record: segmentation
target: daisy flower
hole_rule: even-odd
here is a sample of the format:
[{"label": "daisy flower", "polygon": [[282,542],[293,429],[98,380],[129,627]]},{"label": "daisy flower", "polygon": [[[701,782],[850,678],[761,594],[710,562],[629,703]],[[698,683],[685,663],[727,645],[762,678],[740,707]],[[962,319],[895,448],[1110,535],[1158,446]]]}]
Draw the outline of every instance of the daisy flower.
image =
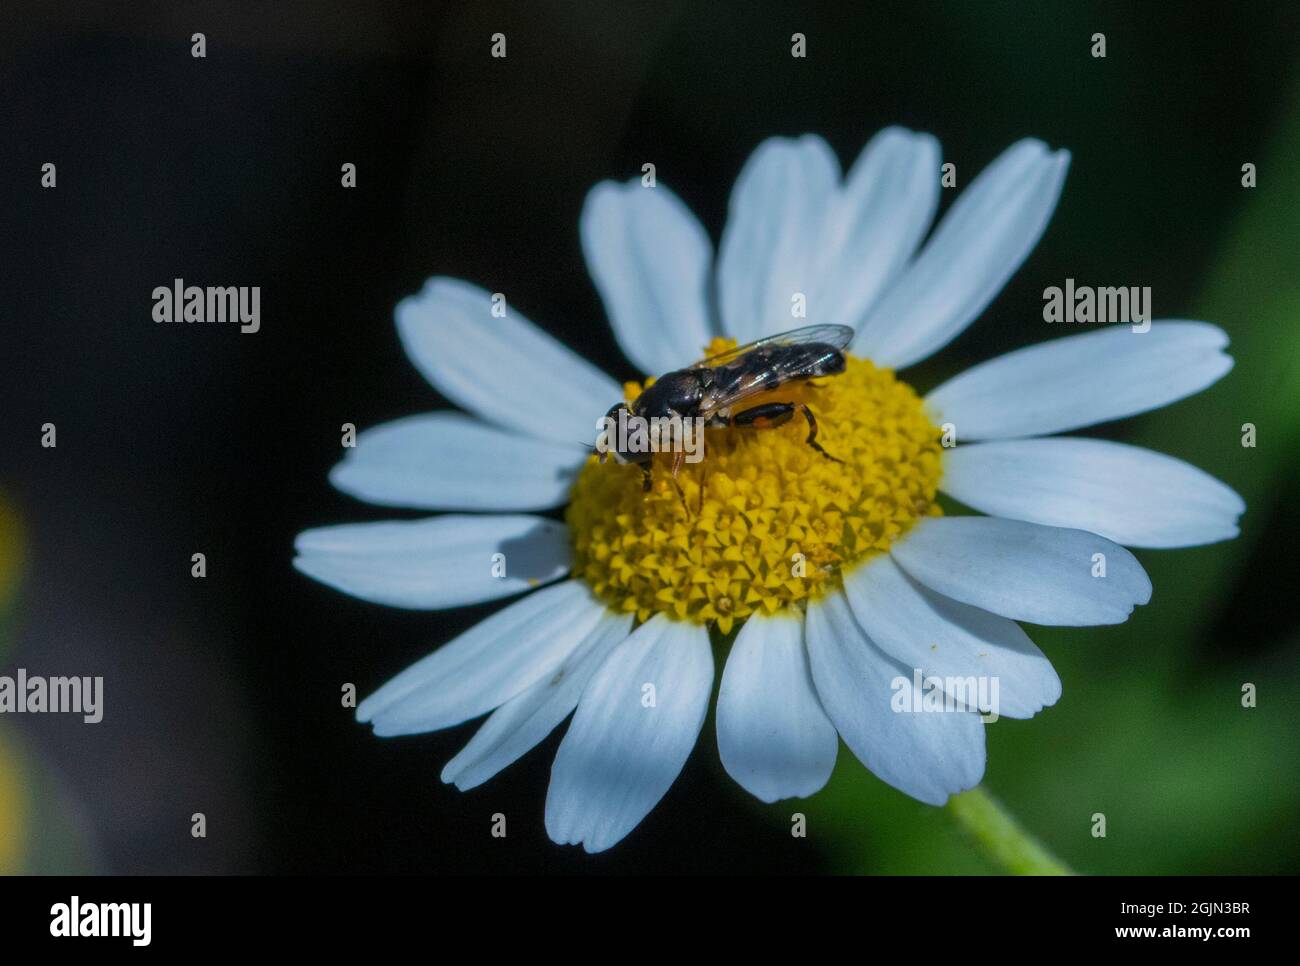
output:
[{"label": "daisy flower", "polygon": [[[478,786],[534,747],[573,713],[554,761],[544,814],[550,838],[600,852],[627,836],[667,792],[699,737],[721,660],[716,713],[717,746],[726,772],[763,802],[814,794],[830,777],[841,740],[880,780],[934,806],[981,781],[985,763],[984,721],[952,681],[997,680],[1000,715],[1025,719],[1057,701],[1062,687],[1051,664],[1018,623],[1081,626],[1121,623],[1152,595],[1147,573],[1126,547],[1173,548],[1231,539],[1245,505],[1231,489],[1191,465],[1142,447],[1057,434],[1159,408],[1207,387],[1231,369],[1223,330],[1201,321],[1155,321],[1146,332],[1118,326],[1055,338],[979,364],[921,396],[896,374],[947,345],[981,313],[1036,244],[1057,204],[1070,156],[1029,138],[1010,146],[961,193],[931,231],[940,193],[940,146],[928,135],[891,127],[874,137],[845,176],[822,138],[769,139],[754,152],[736,181],[716,263],[709,235],[669,188],[605,182],[591,190],[579,219],[584,256],[624,354],[648,377],[685,367],[710,352],[806,324],[839,323],[857,330],[842,375],[793,387],[787,397],[815,409],[829,461],[808,447],[799,424],[756,432],[708,430],[705,458],[672,480],[662,453],[648,494],[637,466],[604,464],[577,448],[615,402],[633,399],[645,384],[619,384],[520,316],[471,283],[439,276],[396,307],[397,332],[413,364],[461,409],[413,416],[369,429],[330,474],[335,487],[380,506],[453,512],[423,519],[320,527],[297,537],[295,567],[337,590],[384,605],[434,610],[526,594],[408,668],[360,703],[356,716],[383,737],[432,731],[490,715],[441,776],[463,790]],[[916,670],[962,699],[941,713],[909,713],[923,702]],[[940,491],[981,515],[943,516],[936,499]],[[565,506],[562,520],[537,514]]]}]

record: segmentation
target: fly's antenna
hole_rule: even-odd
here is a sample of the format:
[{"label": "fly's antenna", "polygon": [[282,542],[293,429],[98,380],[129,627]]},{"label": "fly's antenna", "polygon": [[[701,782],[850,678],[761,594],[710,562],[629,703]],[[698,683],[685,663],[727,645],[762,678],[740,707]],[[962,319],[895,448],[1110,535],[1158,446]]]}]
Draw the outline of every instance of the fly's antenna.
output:
[{"label": "fly's antenna", "polygon": [[600,451],[595,445],[581,441],[580,441],[564,445],[572,445],[582,450],[587,456],[595,456],[600,455]]}]

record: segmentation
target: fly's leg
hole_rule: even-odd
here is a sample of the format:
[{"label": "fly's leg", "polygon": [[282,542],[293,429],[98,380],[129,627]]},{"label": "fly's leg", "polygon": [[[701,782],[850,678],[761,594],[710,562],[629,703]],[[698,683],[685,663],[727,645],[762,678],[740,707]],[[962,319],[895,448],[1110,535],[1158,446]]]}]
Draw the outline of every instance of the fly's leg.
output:
[{"label": "fly's leg", "polygon": [[672,483],[677,491],[685,513],[688,519],[691,515],[684,490],[676,477],[672,477]]},{"label": "fly's leg", "polygon": [[818,429],[815,417],[809,407],[802,403],[780,403],[775,402],[761,404],[735,414],[730,418],[730,425],[737,428],[747,428],[762,429],[778,427],[790,421],[796,410],[801,411],[809,426],[809,432],[806,443],[828,460],[839,463],[844,462],[829,454],[817,441]]},{"label": "fly's leg", "polygon": [[731,415],[728,423],[731,427],[738,428],[768,429],[777,427],[789,422],[796,409],[796,404],[787,402],[772,402],[758,405]]},{"label": "fly's leg", "polygon": [[816,420],[810,408],[805,404],[800,403],[799,406],[809,426],[809,434],[805,442],[827,459],[842,464],[843,461],[829,454],[816,440],[818,429]]},{"label": "fly's leg", "polygon": [[672,482],[678,493],[685,511],[688,518],[690,517],[690,513],[686,498],[685,493],[678,479],[680,471],[684,463],[685,455],[680,449],[674,455],[672,466]]},{"label": "fly's leg", "polygon": [[[652,475],[652,461],[640,464],[643,474],[642,484],[643,494],[651,493],[653,480]],[[678,466],[675,460],[674,471],[671,480],[678,493],[688,517],[690,516],[689,507],[686,500],[685,494],[677,478],[677,472]]]}]

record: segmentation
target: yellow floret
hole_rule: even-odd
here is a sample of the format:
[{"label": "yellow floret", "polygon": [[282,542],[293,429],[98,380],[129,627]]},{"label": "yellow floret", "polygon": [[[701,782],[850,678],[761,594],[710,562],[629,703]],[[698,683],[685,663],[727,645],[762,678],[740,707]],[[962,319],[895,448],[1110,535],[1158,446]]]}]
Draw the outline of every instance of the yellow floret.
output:
[{"label": "yellow floret", "polygon": [[[807,425],[800,415],[776,429],[708,429],[703,461],[683,466],[674,487],[671,454],[655,455],[652,492],[644,494],[640,468],[589,459],[575,483],[566,517],[574,543],[574,573],[614,610],[635,613],[641,622],[660,612],[676,619],[716,624],[724,634],[753,613],[769,614],[816,598],[838,586],[842,569],[884,551],[920,517],[939,513],[935,498],[940,472],[939,431],[928,421],[917,393],[887,370],[849,356],[845,373],[806,384],[785,386],[770,399],[806,403],[817,417],[820,444],[843,463],[831,462],[806,445]],[[735,343],[715,339],[705,355],[727,350]],[[650,382],[624,387],[630,403]]]}]

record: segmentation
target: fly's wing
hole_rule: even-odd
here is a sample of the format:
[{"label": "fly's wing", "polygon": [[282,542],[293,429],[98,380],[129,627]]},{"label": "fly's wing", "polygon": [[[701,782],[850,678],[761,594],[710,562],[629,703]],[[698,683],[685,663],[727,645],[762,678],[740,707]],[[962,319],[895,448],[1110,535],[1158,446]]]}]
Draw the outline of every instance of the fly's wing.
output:
[{"label": "fly's wing", "polygon": [[826,374],[831,363],[841,363],[841,354],[855,336],[853,328],[837,325],[817,325],[794,330],[768,337],[704,360],[695,366],[719,369],[719,376],[700,409],[704,416],[764,392],[770,392],[789,382]]},{"label": "fly's wing", "polygon": [[849,346],[855,335],[855,330],[848,326],[838,325],[814,325],[788,331],[763,338],[716,355],[710,356],[695,364],[692,368],[720,366],[732,362],[756,349],[768,346],[790,346],[817,343],[828,344],[840,352]]}]

